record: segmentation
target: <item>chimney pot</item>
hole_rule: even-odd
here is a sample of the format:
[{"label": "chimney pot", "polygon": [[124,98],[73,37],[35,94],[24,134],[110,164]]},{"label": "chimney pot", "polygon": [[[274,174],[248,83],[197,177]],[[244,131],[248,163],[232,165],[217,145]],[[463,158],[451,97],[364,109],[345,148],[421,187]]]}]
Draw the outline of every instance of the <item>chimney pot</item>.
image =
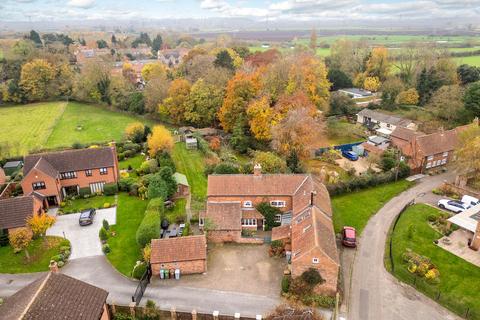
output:
[{"label": "chimney pot", "polygon": [[262,174],[262,169],[261,165],[257,163],[257,164],[254,165],[254,176],[261,176]]}]

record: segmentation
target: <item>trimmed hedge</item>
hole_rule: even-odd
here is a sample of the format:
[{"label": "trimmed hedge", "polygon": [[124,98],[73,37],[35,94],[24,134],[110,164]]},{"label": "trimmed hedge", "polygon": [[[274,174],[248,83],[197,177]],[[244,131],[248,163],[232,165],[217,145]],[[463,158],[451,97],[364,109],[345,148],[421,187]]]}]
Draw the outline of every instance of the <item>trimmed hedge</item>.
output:
[{"label": "trimmed hedge", "polygon": [[79,194],[82,198],[83,197],[91,195],[91,189],[88,187],[83,187],[85,188],[80,188],[79,190]]},{"label": "trimmed hedge", "polygon": [[164,200],[161,198],[155,198],[150,201],[148,205],[143,219],[140,225],[137,230],[136,235],[136,240],[138,245],[143,248],[146,245],[150,243],[152,239],[158,239],[160,236],[160,219],[164,209]]},{"label": "trimmed hedge", "polygon": [[104,187],[104,193],[106,196],[110,196],[114,195],[118,193],[118,185],[116,183],[113,183],[109,184],[105,184]]}]

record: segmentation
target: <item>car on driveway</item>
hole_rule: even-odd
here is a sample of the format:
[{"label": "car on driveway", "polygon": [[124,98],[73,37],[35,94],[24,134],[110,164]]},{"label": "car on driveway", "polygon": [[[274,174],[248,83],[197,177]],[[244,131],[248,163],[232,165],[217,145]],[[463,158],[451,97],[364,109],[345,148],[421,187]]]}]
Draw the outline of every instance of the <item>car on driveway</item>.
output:
[{"label": "car on driveway", "polygon": [[342,234],[342,244],[347,247],[356,247],[356,229],[352,227],[344,226]]},{"label": "car on driveway", "polygon": [[455,200],[442,199],[438,201],[438,205],[441,209],[445,209],[453,212],[458,213],[462,212],[470,208],[470,205],[463,203],[462,201],[456,200]]},{"label": "car on driveway", "polygon": [[89,209],[82,211],[80,214],[79,221],[79,225],[81,226],[85,226],[93,224],[94,217],[96,213],[96,210],[94,209]]},{"label": "car on driveway", "polygon": [[356,153],[352,151],[342,151],[342,156],[346,158],[351,161],[357,161],[359,158],[357,154],[358,153]]}]

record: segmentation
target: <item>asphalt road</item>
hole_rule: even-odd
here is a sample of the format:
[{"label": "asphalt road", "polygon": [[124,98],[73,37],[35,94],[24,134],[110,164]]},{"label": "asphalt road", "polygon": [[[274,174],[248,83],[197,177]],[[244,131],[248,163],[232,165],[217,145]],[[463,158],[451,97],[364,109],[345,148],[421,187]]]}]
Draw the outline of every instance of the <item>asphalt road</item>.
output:
[{"label": "asphalt road", "polygon": [[390,201],[374,216],[370,219],[359,240],[359,244],[354,261],[347,320],[381,320],[385,319],[394,320],[441,320],[461,319],[409,286],[402,284],[386,271],[384,264],[384,252],[387,233],[392,223],[403,207],[409,202],[414,199],[420,200],[423,194],[438,186],[444,180],[451,177],[451,173],[424,178],[416,186],[402,193]]}]

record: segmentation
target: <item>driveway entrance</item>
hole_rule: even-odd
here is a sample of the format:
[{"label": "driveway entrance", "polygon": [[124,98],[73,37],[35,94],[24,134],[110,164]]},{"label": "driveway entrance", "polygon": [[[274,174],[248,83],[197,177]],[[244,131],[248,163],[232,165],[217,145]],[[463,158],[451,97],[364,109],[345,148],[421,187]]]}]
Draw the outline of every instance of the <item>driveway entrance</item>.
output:
[{"label": "driveway entrance", "polygon": [[79,213],[57,216],[57,222],[47,231],[47,235],[66,237],[71,243],[72,250],[71,253],[70,260],[98,255],[103,255],[99,238],[99,231],[102,226],[102,222],[105,218],[111,225],[116,223],[116,207],[112,208],[97,210],[93,224],[88,226],[81,227],[79,224]]}]

